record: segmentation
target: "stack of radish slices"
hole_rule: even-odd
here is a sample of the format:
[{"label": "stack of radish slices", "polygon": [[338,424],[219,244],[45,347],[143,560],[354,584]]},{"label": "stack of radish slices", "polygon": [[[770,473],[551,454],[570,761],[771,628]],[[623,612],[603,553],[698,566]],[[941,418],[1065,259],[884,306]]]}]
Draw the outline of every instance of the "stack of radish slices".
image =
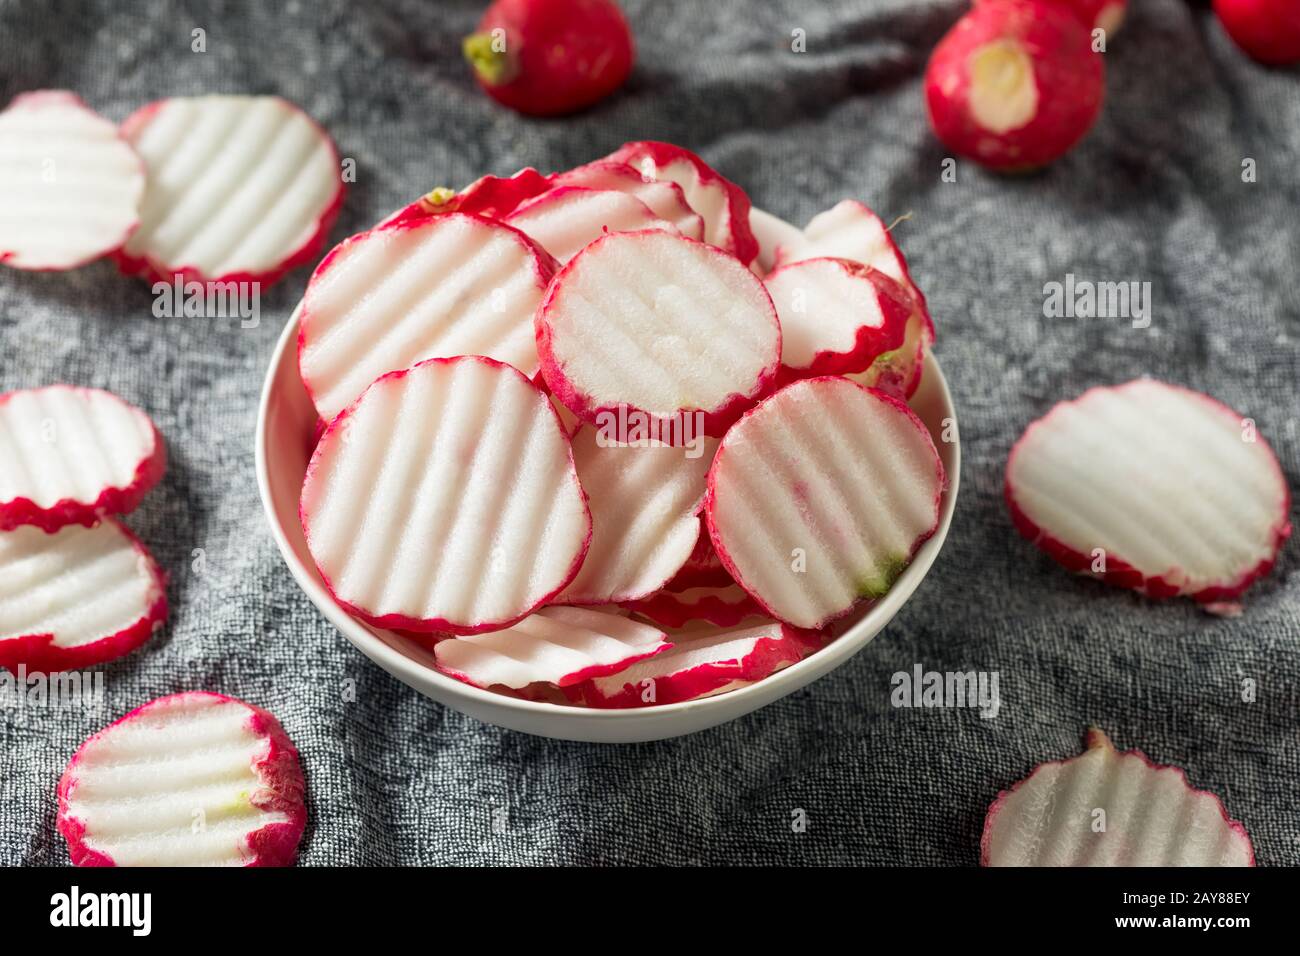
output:
[{"label": "stack of radish slices", "polygon": [[747,195],[687,149],[641,141],[593,163],[548,176],[528,168],[509,178],[485,177],[459,192],[438,189],[335,248],[313,273],[300,310],[299,368],[322,425],[305,477],[300,512],[309,550],[335,600],[361,620],[431,642],[439,669],[472,685],[526,698],[598,707],[644,706],[693,699],[757,681],[817,650],[834,636],[833,623],[886,592],[937,524],[945,474],[928,430],[907,406],[934,335],[926,305],[884,223],[861,203],[846,202],[814,218],[797,240],[777,249],[771,272],[759,268]]}]

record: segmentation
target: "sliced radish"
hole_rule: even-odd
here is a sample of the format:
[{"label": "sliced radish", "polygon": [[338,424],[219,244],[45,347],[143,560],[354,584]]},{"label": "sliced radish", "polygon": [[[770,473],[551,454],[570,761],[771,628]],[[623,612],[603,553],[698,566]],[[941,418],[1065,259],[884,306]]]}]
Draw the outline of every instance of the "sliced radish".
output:
[{"label": "sliced radish", "polygon": [[559,272],[547,292],[536,318],[537,345],[545,378],[553,393],[582,420],[599,425],[609,416],[645,415],[658,436],[702,413],[705,433],[716,437],[764,392],[778,371],[782,338],[774,307],[760,280],[733,257],[707,245],[660,231],[609,234],[590,244]]},{"label": "sliced radish", "polygon": [[510,626],[558,594],[577,574],[591,539],[591,519],[568,441],[547,396],[514,368],[481,356],[428,360],[410,369],[383,375],[329,425],[314,451],[305,477],[300,509],[308,547],[328,588],[345,608],[378,627],[471,634]]},{"label": "sliced radish", "polygon": [[897,282],[911,293],[924,326],[927,347],[934,344],[934,328],[924,296],[911,277],[905,258],[882,220],[867,206],[854,200],[843,200],[835,206],[813,217],[803,231],[800,239],[777,248],[775,265],[779,267],[811,258],[839,258],[853,260],[878,270]]},{"label": "sliced radish", "polygon": [[673,181],[648,178],[626,163],[603,160],[590,163],[552,176],[555,186],[576,186],[601,190],[613,190],[627,193],[644,203],[658,218],[672,223],[683,236],[698,240],[704,240],[704,223],[702,217],[691,208],[681,187]]},{"label": "sliced radish", "polygon": [[719,174],[694,153],[682,147],[662,142],[643,141],[627,143],[605,159],[625,163],[650,179],[673,182],[680,186],[690,207],[704,219],[706,241],[735,255],[746,266],[758,256],[759,245],[750,228],[750,202],[743,190]]},{"label": "sliced radish", "polygon": [[477,216],[450,214],[377,228],[346,239],[325,257],[313,273],[303,300],[299,340],[299,371],[322,419],[331,420],[381,374],[406,368],[429,358],[479,354],[510,364],[531,377],[539,371],[532,318],[556,266],[549,255],[516,229]]},{"label": "sliced radish", "polygon": [[0,262],[24,270],[63,270],[82,265],[118,248],[136,227],[145,186],[144,163],[119,134],[116,126],[92,111],[77,95],[63,91],[40,91],[18,95],[0,115]]},{"label": "sliced radish", "polygon": [[552,607],[540,610],[504,630],[440,641],[434,649],[439,669],[464,682],[483,688],[499,685],[517,690],[541,681],[563,688],[622,668],[672,647],[660,629],[616,614],[590,608]]},{"label": "sliced radish", "polygon": [[148,550],[122,525],[110,517],[92,528],[70,525],[50,534],[32,526],[0,533],[0,666],[15,672],[24,664],[29,672],[50,673],[91,666],[124,656],[149,639],[166,618],[165,576]]},{"label": "sliced radish", "polygon": [[647,205],[629,193],[561,185],[520,205],[505,221],[523,232],[545,249],[561,263],[568,261],[590,242],[608,232],[626,232],[647,229],[660,229],[677,235],[678,231],[673,224],[659,218]]},{"label": "sliced radish", "polygon": [[549,190],[552,186],[551,180],[530,167],[525,167],[510,177],[484,176],[458,192],[445,188],[437,188],[399,210],[380,223],[381,226],[408,220],[425,218],[450,212],[459,212],[497,219],[506,217],[522,202]]},{"label": "sliced radish", "polygon": [[607,676],[595,677],[574,687],[570,694],[590,706],[600,708],[627,708],[673,703],[708,695],[739,682],[749,682],[764,678],[810,654],[818,646],[817,637],[774,621],[731,628],[703,627],[668,635],[674,643],[669,649]]},{"label": "sliced radish", "polygon": [[139,110],[123,123],[122,133],[145,161],[149,176],[139,226],[117,256],[124,271],[170,281],[176,273],[198,281],[270,283],[316,256],[341,207],[344,193],[339,158],[326,132],[298,107],[276,96],[210,96],[162,99]]},{"label": "sliced radish", "polygon": [[606,439],[596,427],[584,426],[573,436],[572,445],[578,476],[589,498],[592,517],[592,542],[581,570],[555,600],[567,604],[608,604],[637,599],[661,589],[682,567],[693,551],[702,525],[699,515],[705,493],[708,469],[717,446],[716,440],[703,439],[693,458],[684,448],[652,443],[633,446]]},{"label": "sliced radish", "polygon": [[848,259],[812,258],[781,266],[767,276],[765,284],[777,310],[782,332],[782,365],[798,375],[834,374],[865,371],[882,354],[901,348],[914,301],[902,285],[876,269]]},{"label": "sliced radish", "polygon": [[926,427],[901,401],[836,376],[797,381],[761,403],[728,432],[713,461],[705,513],[715,549],[734,579],[772,616],[798,627],[817,628],[849,611],[862,600],[883,596],[919,547],[937,528],[945,472]]},{"label": "sliced radish", "polygon": [[645,598],[625,603],[625,607],[663,626],[675,628],[681,627],[690,621],[703,620],[720,627],[733,627],[748,617],[762,613],[761,609],[749,594],[734,583],[718,587],[696,587],[677,590],[665,588]]},{"label": "sliced radish", "polygon": [[1230,819],[1216,795],[1191,788],[1183,769],[1155,764],[1139,751],[1118,752],[1104,733],[1095,729],[1088,732],[1086,753],[1067,760],[1042,764],[1008,791],[1002,791],[988,811],[981,843],[981,864],[988,866],[1254,866],[1254,851],[1244,826]]},{"label": "sliced radish", "polygon": [[83,866],[291,866],[306,823],[305,784],[297,751],[272,714],[236,699],[209,692],[186,692],[157,699],[130,713],[88,739],[73,756],[58,785],[58,827],[68,843],[73,864]]},{"label": "sliced radish", "polygon": [[914,307],[907,320],[903,342],[898,348],[877,357],[865,371],[846,374],[848,378],[866,387],[873,387],[904,400],[910,399],[919,386],[922,379],[925,355],[929,338],[923,314]]},{"label": "sliced radish", "polygon": [[31,524],[50,532],[69,524],[92,525],[104,515],[129,513],[159,480],[165,470],[166,454],[162,439],[148,415],[109,392],[64,384],[0,394],[0,531]]},{"label": "sliced radish", "polygon": [[1058,404],[1044,417],[1031,424],[1010,452],[1006,475],[1006,495],[1017,529],[1065,567],[1158,598],[1186,595],[1203,604],[1236,598],[1255,580],[1268,572],[1289,532],[1290,492],[1278,462],[1267,442],[1256,433],[1254,423],[1206,395],[1145,378],[1114,387],[1094,387],[1075,400]]},{"label": "sliced radish", "polygon": [[712,542],[706,528],[702,527],[694,549],[686,562],[674,577],[665,587],[669,590],[679,591],[699,587],[724,587],[735,583],[713,548]]}]

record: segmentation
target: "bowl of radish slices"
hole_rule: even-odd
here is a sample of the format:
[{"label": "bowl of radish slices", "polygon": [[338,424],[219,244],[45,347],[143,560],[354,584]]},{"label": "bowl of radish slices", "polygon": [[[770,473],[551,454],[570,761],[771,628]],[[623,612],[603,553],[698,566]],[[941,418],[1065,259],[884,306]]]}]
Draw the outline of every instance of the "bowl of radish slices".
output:
[{"label": "bowl of radish slices", "polygon": [[690,151],[670,144],[640,141],[571,171],[483,177],[460,191],[436,190],[334,248],[318,265],[271,358],[259,410],[255,458],[263,505],[282,557],[311,602],[367,657],[426,696],[489,723],[554,738],[633,743],[690,733],[734,719],[801,688],[844,662],[878,634],[919,586],[944,543],[956,501],[960,461],[955,409],[932,347],[935,328],[891,232],[866,205],[845,200],[799,228],[751,207],[745,193]]}]

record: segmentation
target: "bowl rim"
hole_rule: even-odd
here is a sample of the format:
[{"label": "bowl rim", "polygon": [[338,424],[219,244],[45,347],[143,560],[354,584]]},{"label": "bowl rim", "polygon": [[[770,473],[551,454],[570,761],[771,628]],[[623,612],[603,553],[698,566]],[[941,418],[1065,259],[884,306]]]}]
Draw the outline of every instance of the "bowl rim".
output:
[{"label": "bowl rim", "polygon": [[[960,482],[961,449],[960,430],[949,387],[936,358],[926,350],[921,388],[937,389],[938,404],[950,412],[954,433],[950,446],[952,463],[947,467],[938,525],[932,535],[922,544],[905,570],[882,598],[867,607],[842,634],[814,653],[762,679],[722,693],[686,701],[631,708],[591,708],[515,697],[480,688],[451,677],[401,652],[339,606],[325,588],[315,568],[309,568],[299,558],[276,514],[271,487],[267,446],[269,413],[273,390],[288,352],[296,366],[300,302],[293,310],[277,340],[262,385],[255,432],[255,470],[262,508],[278,549],[294,580],[324,617],[366,657],[425,696],[431,696],[421,684],[433,684],[452,698],[462,697],[523,715],[570,716],[609,722],[644,720],[651,714],[661,718],[713,707],[744,710],[743,695],[756,693],[760,687],[773,701],[805,684],[799,677],[817,667],[823,675],[844,663],[882,631],[925,579],[946,540],[955,510]],[[753,212],[756,229],[767,232],[798,231],[795,227],[757,208]]]}]

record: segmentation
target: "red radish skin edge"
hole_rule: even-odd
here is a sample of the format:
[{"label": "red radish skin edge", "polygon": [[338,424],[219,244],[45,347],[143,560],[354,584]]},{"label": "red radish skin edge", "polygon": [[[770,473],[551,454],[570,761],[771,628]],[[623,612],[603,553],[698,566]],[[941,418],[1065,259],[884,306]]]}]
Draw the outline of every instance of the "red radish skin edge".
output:
[{"label": "red radish skin edge", "polygon": [[379,223],[378,228],[413,219],[417,220],[451,212],[462,212],[499,220],[512,212],[523,202],[551,189],[553,176],[544,176],[531,167],[526,167],[509,177],[484,176],[456,193],[442,187],[435,189],[409,204]]},{"label": "red radish skin edge", "polygon": [[[712,517],[716,495],[716,482],[718,465],[727,448],[725,439],[719,447],[709,471],[705,508],[706,524],[715,551],[730,575],[754,600],[767,615],[782,622],[782,617],[746,584],[714,525]],[[929,431],[908,405],[896,396],[876,388],[868,388],[836,376],[823,376],[818,378],[804,379],[800,383],[824,381],[846,381],[890,404],[905,413],[912,426],[932,442]],[[938,486],[934,500],[937,517],[934,525],[916,538],[906,559],[909,564],[919,549],[935,532],[941,519],[941,501],[946,485],[946,476],[941,459],[936,450],[935,461]],[[841,611],[828,616],[806,630],[820,630],[872,600],[864,595]],[[777,395],[779,390],[743,415],[740,421],[752,414]],[[788,627],[796,627],[784,621]]]},{"label": "red radish skin edge", "polygon": [[1257,61],[1270,66],[1285,66],[1300,62],[1300,7],[1291,0],[1213,0],[1213,9],[1225,31],[1238,48]]},{"label": "red radish skin edge", "polygon": [[641,167],[637,159],[648,157],[658,169],[684,159],[693,165],[702,185],[720,186],[727,196],[728,228],[733,248],[727,249],[747,267],[759,254],[759,244],[750,227],[751,202],[743,189],[724,177],[695,153],[683,147],[658,141],[637,141],[628,143],[603,159],[625,163],[640,173]]},{"label": "red radish skin edge", "polygon": [[[47,507],[41,507],[29,498],[21,496],[0,503],[0,531],[9,531],[24,526],[35,526],[50,534],[72,523],[91,527],[108,515],[126,514],[134,510],[145,496],[161,479],[166,469],[167,456],[165,443],[155,424],[145,413],[134,406],[129,406],[149,421],[153,439],[153,452],[139,463],[131,480],[126,486],[104,488],[92,503],[68,498],[61,499]],[[70,385],[54,385],[46,388],[65,388],[80,392],[99,391]],[[9,400],[14,392],[0,394],[0,405]],[[115,395],[117,401],[130,405]]]},{"label": "red radish skin edge", "polygon": [[[46,266],[22,271],[39,272],[65,271],[82,267],[107,256],[112,257],[126,244],[141,222],[137,214],[136,219],[127,227],[115,246],[96,254],[92,254],[70,265],[55,267]],[[19,94],[12,99],[6,109],[11,108],[23,101],[54,99],[70,103],[98,116],[79,95],[69,91],[55,90],[39,90]],[[139,157],[126,139],[123,131],[120,126],[117,133],[117,138],[132,151],[141,174],[147,176],[147,172],[143,159]],[[0,250],[0,263],[4,263],[15,256],[13,250]]]},{"label": "red radish skin edge", "polygon": [[[587,495],[578,482],[579,491],[587,519],[587,532],[578,553],[559,584],[519,615],[502,621],[489,621],[467,626],[457,624],[442,618],[421,619],[399,614],[373,615],[343,599],[337,592],[325,570],[316,565],[323,584],[336,603],[358,619],[379,628],[419,632],[440,632],[451,635],[468,635],[504,629],[517,623],[554,599],[576,576],[590,547],[593,531]],[[514,367],[487,357],[475,355],[431,358],[409,368],[386,373],[377,379],[327,426],[311,456],[303,481],[304,487],[318,466],[321,449],[326,439],[344,427],[344,422],[354,414],[358,405],[370,390],[387,381],[399,379],[429,364],[471,360],[502,368],[518,376],[544,396],[544,392]],[[299,519],[310,551],[311,533],[302,502],[300,498]],[[561,434],[568,436],[557,413],[547,398],[546,406]],[[568,457],[577,484],[576,467],[570,447]]]},{"label": "red radish skin edge", "polygon": [[53,646],[54,634],[41,633],[0,640],[0,666],[17,675],[20,666],[25,666],[29,674],[48,674],[84,668],[112,661],[125,656],[144,644],[164,625],[169,609],[166,593],[168,577],[148,550],[130,530],[118,523],[119,527],[139,554],[143,556],[157,589],[157,595],[141,617],[126,628],[91,643],[69,648]]},{"label": "red radish skin edge", "polygon": [[[1041,763],[1034,767],[1029,775],[1013,784],[1010,789],[1000,791],[987,812],[980,842],[980,866],[989,867],[991,833],[995,819],[1013,793],[1029,783],[1034,777],[1047,768],[1063,766],[1082,755],[1077,754],[1069,758]],[[1121,751],[1115,749],[1118,756],[1137,756],[1145,765],[1154,770],[1171,770],[1177,773],[1187,791],[1212,797],[1223,819],[1232,830],[1242,836],[1250,848],[1249,866],[1257,866],[1253,844],[1245,827],[1242,823],[1231,818],[1217,794],[1192,787],[1185,770],[1178,766],[1158,764],[1141,751],[1136,749]],[[1085,752],[1101,747],[1115,747],[1099,728],[1093,727],[1088,730],[1085,740]]]},{"label": "red radish skin edge", "polygon": [[[1033,169],[1049,164],[1071,150],[1088,133],[1099,115],[1104,97],[1104,62],[1101,54],[1092,51],[1090,31],[1070,12],[1041,0],[993,0],[973,6],[939,42],[932,54],[925,75],[925,93],[930,122],[937,136],[952,151],[991,168],[1012,171]],[[977,53],[1000,43],[1012,43],[1029,62],[1031,75],[1027,80],[1036,90],[1031,114],[1003,131],[992,130],[977,121],[972,104],[971,63]],[[1003,90],[989,101],[1010,102]]]},{"label": "red radish skin edge", "polygon": [[[328,271],[337,257],[353,244],[366,240],[376,233],[409,230],[427,226],[432,216],[418,218],[394,219],[349,237],[330,250],[313,271],[304,294],[299,319],[296,351],[299,376],[314,407],[319,408],[316,393],[308,377],[302,373],[303,356],[306,348],[311,313],[309,309],[311,287],[314,280]],[[533,266],[540,285],[546,287],[560,266],[550,254],[520,230],[506,223],[474,214],[460,213],[493,229],[504,229],[514,234],[533,255]],[[318,418],[317,433],[311,447],[316,447],[329,427]],[[532,382],[536,385],[542,385],[540,369]]]},{"label": "red radish skin edge", "polygon": [[702,620],[723,628],[735,626],[747,618],[761,613],[760,607],[746,591],[742,599],[736,602],[730,602],[714,594],[706,595],[694,602],[684,602],[678,594],[665,589],[641,599],[623,602],[622,606],[662,626],[673,628],[680,628],[690,621]]},{"label": "red radish skin edge", "polygon": [[268,792],[255,806],[265,812],[281,812],[290,818],[287,822],[270,824],[248,835],[247,841],[252,856],[246,867],[282,867],[292,865],[306,825],[305,784],[298,751],[275,717],[268,712],[238,699],[211,692],[191,691],[158,699],[135,709],[88,739],[73,756],[58,785],[58,829],[67,841],[72,862],[76,866],[112,867],[117,865],[108,855],[89,849],[85,842],[85,824],[69,814],[69,798],[75,786],[74,772],[87,745],[111,729],[141,715],[161,702],[184,696],[197,695],[250,708],[249,730],[269,742],[268,754],[253,765],[261,776]]},{"label": "red radish skin edge", "polygon": [[[335,193],[318,218],[313,232],[300,246],[274,267],[259,273],[239,272],[216,277],[204,276],[197,267],[190,265],[171,266],[153,261],[147,256],[137,257],[129,256],[119,248],[110,255],[123,275],[142,276],[148,281],[173,282],[178,275],[184,282],[197,282],[205,284],[259,284],[263,290],[268,289],[291,271],[314,260],[322,247],[340,212],[346,196],[346,188],[340,174],[337,180]],[[124,138],[148,121],[169,100],[163,99],[145,105],[133,113],[121,124],[120,133]],[[323,126],[293,102],[282,100],[292,109],[302,114],[317,129],[329,148],[332,166],[337,170],[340,166],[336,145]]]},{"label": "red radish skin edge", "polygon": [[[587,246],[557,272],[538,307],[535,319],[535,329],[542,376],[552,394],[579,419],[592,425],[603,412],[618,416],[619,405],[598,404],[573,384],[554,355],[551,327],[545,316],[563,289],[565,273],[579,265],[584,257],[615,234],[622,237],[665,234],[657,229],[604,235]],[[679,409],[675,412],[688,414],[704,412],[704,434],[709,437],[720,438],[742,415],[772,389],[780,367],[780,329],[774,306],[764,287],[763,292],[778,333],[773,361],[765,368],[747,393],[731,393],[721,405],[712,409]],[[731,254],[708,243],[677,236],[678,241],[690,243],[707,250],[709,254],[735,259]],[[664,416],[625,404],[628,415],[637,411],[658,422],[664,422]]]},{"label": "red radish skin edge", "polygon": [[903,343],[914,300],[901,285],[879,271],[854,260],[828,258],[801,261],[776,268],[764,279],[765,283],[784,270],[802,266],[808,262],[835,261],[846,273],[868,279],[877,291],[884,315],[884,324],[879,327],[859,326],[853,345],[846,351],[823,349],[817,351],[807,366],[783,366],[784,370],[799,378],[866,372],[877,357],[900,348]]},{"label": "red radish skin edge", "polygon": [[724,587],[735,583],[714,552],[706,526],[702,520],[700,534],[694,550],[678,573],[665,586],[665,590],[679,591],[699,587]]},{"label": "red radish skin edge", "polygon": [[[554,685],[560,688],[567,688],[595,678],[607,676],[619,672],[636,663],[668,650],[674,645],[669,642],[649,651],[632,655],[622,660],[610,664],[592,665],[561,677]],[[462,672],[439,664],[436,669],[448,676],[480,689],[487,689]],[[512,689],[517,695],[520,689]]]},{"label": "red radish skin edge", "polygon": [[[1106,571],[1099,574],[1091,570],[1092,558],[1066,544],[1035,523],[1016,502],[1010,478],[1011,464],[1030,431],[1043,422],[1053,413],[1055,408],[1029,426],[1011,449],[1004,480],[1004,498],[1009,508],[1014,526],[1020,534],[1068,570],[1096,578],[1117,587],[1138,591],[1155,601],[1180,596],[1180,586],[1164,575],[1147,577],[1121,558],[1108,552],[1106,558]],[[1256,434],[1256,440],[1268,448],[1285,494],[1280,522],[1275,529],[1273,554],[1226,584],[1210,586],[1187,596],[1200,605],[1237,599],[1256,581],[1269,573],[1275,564],[1278,552],[1293,531],[1289,518],[1291,503],[1290,490],[1275,454],[1262,435]],[[1224,404],[1208,396],[1183,387],[1165,383],[1166,387],[1178,390],[1212,405],[1240,423],[1243,417]],[[1115,391],[1114,386],[1098,386],[1084,392],[1070,403],[1078,402],[1094,391]]]},{"label": "red radish skin edge", "polygon": [[[612,94],[626,82],[635,58],[635,45],[630,28],[617,3],[612,0],[496,0],[483,14],[475,33],[464,39],[462,48],[480,86],[496,101],[527,116],[558,116],[588,108]],[[495,49],[493,31],[504,31],[505,50]]]}]

